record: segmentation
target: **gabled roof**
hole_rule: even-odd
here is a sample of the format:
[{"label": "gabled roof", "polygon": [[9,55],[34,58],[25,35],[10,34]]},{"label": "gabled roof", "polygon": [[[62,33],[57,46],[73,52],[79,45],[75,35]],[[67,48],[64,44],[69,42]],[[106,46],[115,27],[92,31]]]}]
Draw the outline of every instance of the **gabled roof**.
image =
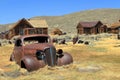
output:
[{"label": "gabled roof", "polygon": [[8,26],[9,30],[14,28],[15,27],[23,21],[29,25],[34,28],[47,28],[48,26],[46,21],[45,20],[35,19],[28,19],[28,20],[24,18],[20,20],[13,24]]},{"label": "gabled roof", "polygon": [[109,28],[116,28],[120,27],[120,22],[118,22],[111,24],[111,27]]},{"label": "gabled roof", "polygon": [[8,26],[9,30],[14,28],[15,27],[23,21],[31,26],[33,26],[24,18],[22,18],[22,19],[16,22],[17,23],[13,23],[13,24]]},{"label": "gabled roof", "polygon": [[79,25],[80,25],[86,28],[90,28],[95,26],[101,21],[97,21],[95,22],[79,22],[78,26]]},{"label": "gabled roof", "polygon": [[47,28],[48,26],[46,21],[45,20],[35,19],[29,19],[27,20],[33,27],[38,28]]}]

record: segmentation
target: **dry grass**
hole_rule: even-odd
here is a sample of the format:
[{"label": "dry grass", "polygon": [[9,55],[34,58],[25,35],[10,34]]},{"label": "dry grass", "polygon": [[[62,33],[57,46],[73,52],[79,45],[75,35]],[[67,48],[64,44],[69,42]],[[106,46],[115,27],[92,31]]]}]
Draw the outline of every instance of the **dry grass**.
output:
[{"label": "dry grass", "polygon": [[[0,57],[1,57],[0,64],[0,69],[4,71],[5,75],[1,76],[0,75],[0,80],[37,80],[120,80],[120,50],[119,52],[120,46],[120,41],[112,38],[105,38],[98,41],[96,41],[93,46],[88,45],[78,44],[73,45],[72,43],[68,43],[68,45],[59,45],[55,44],[56,48],[61,48],[65,51],[70,53],[73,57],[74,61],[74,63],[66,66],[57,67],[57,66],[53,68],[48,68],[47,66],[36,71],[29,73],[25,70],[21,69],[13,62],[9,62],[9,58],[11,51],[12,53],[13,46],[9,45],[2,47],[0,47],[0,52],[1,50]],[[83,68],[87,69],[89,67],[100,67],[100,70],[96,71],[84,71],[86,72],[79,71],[79,68]]]}]

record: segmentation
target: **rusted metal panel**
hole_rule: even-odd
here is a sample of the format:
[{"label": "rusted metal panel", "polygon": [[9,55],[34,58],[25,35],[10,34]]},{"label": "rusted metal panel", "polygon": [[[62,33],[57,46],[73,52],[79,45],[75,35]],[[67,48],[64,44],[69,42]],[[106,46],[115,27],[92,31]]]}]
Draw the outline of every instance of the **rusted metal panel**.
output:
[{"label": "rusted metal panel", "polygon": [[58,57],[57,61],[57,65],[60,66],[69,64],[73,62],[73,58],[72,57],[69,53],[65,52],[61,54],[63,54],[63,56],[62,57]]},{"label": "rusted metal panel", "polygon": [[49,48],[45,48],[46,61],[49,67],[50,66],[55,66],[56,64],[56,51],[55,47],[47,47]]},{"label": "rusted metal panel", "polygon": [[31,56],[24,56],[21,60],[20,66],[22,67],[20,68],[25,68],[29,71],[33,71],[43,67],[46,65],[44,61],[42,60],[37,60],[35,57]]}]

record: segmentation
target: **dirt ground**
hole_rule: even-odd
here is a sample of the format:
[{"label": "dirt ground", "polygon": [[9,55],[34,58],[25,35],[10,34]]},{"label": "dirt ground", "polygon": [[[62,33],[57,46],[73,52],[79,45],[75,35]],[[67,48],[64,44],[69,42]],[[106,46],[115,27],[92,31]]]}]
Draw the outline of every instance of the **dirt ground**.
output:
[{"label": "dirt ground", "polygon": [[21,69],[18,65],[15,64],[15,62],[10,62],[9,60],[10,54],[11,54],[13,49],[13,45],[8,45],[1,47],[0,48],[0,80],[120,80],[120,40],[118,40],[113,37],[109,38],[103,38],[98,41],[95,41],[90,44],[91,45],[77,44],[74,45],[70,42],[66,44],[68,45],[61,45],[55,44],[55,45],[57,49],[61,48],[62,49],[66,52],[70,53],[73,57],[74,61],[72,64],[64,66],[59,67],[57,66],[52,68],[48,68],[48,66],[46,66],[36,71],[31,72],[27,72],[25,69]]}]

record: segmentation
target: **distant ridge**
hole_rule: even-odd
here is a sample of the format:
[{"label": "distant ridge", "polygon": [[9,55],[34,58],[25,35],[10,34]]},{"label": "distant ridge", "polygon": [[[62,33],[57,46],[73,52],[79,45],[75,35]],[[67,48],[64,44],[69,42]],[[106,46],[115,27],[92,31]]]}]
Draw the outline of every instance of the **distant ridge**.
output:
[{"label": "distant ridge", "polygon": [[[73,32],[71,33],[75,32],[76,34],[76,27],[78,23],[78,22],[83,21],[99,21],[99,20],[106,24],[110,24],[118,21],[119,19],[120,21],[120,9],[95,9],[93,10],[89,10],[77,12],[69,14],[67,14],[60,16],[37,16],[30,18],[33,19],[43,19],[47,21],[49,28],[49,33],[53,28],[57,27],[64,31],[65,32]],[[4,28],[0,28],[0,31],[4,31],[5,26]]]}]

